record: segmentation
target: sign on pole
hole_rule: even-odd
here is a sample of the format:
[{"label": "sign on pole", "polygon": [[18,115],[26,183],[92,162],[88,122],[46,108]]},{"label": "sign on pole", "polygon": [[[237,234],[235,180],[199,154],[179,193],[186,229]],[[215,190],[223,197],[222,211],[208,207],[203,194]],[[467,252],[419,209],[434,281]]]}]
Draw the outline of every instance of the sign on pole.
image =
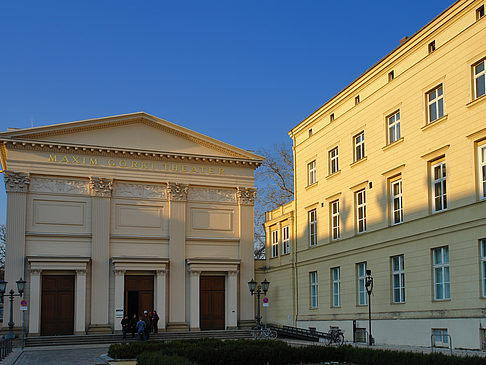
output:
[{"label": "sign on pole", "polygon": [[28,309],[28,304],[26,300],[24,299],[23,299],[20,304],[20,311],[27,311]]},{"label": "sign on pole", "polygon": [[264,297],[263,300],[263,307],[269,307],[269,301],[268,297]]}]

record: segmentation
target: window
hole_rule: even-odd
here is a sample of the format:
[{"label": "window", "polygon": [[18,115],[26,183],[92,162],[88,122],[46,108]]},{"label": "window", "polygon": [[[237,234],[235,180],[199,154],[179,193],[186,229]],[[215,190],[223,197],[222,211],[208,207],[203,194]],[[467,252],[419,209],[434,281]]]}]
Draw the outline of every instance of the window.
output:
[{"label": "window", "polygon": [[354,137],[354,161],[358,161],[364,158],[365,156],[364,134],[364,133],[365,132],[360,133]]},{"label": "window", "polygon": [[480,242],[481,262],[481,271],[482,291],[482,296],[486,298],[486,239],[481,239]]},{"label": "window", "polygon": [[446,162],[442,161],[431,166],[431,170],[432,180],[431,182],[432,186],[432,211],[433,213],[442,211],[447,209],[447,200],[446,177]]},{"label": "window", "polygon": [[479,194],[480,200],[486,199],[486,143],[480,146],[479,145],[478,154],[479,152],[478,161],[479,169],[478,173],[479,179]]},{"label": "window", "polygon": [[394,78],[394,70],[393,70],[389,72],[388,75],[388,82],[392,81]]},{"label": "window", "polygon": [[340,269],[338,266],[337,268],[333,268],[331,269],[332,281],[332,305],[333,307],[337,307],[341,306],[340,285]]},{"label": "window", "polygon": [[442,84],[427,93],[428,117],[428,124],[444,116],[444,101],[443,88]]},{"label": "window", "polygon": [[405,291],[404,268],[404,256],[402,255],[392,257],[392,277],[393,289],[392,287],[393,293],[393,303],[405,303]]},{"label": "window", "polygon": [[391,224],[393,225],[398,224],[403,222],[403,213],[402,190],[402,179],[397,179],[399,180],[392,181],[390,187],[390,195],[391,193],[390,199],[391,205],[390,209],[391,215]]},{"label": "window", "polygon": [[449,251],[447,246],[439,248],[433,249],[433,259],[434,281],[434,300],[441,300],[450,299],[450,288],[449,265]]},{"label": "window", "polygon": [[401,138],[400,121],[400,111],[398,111],[393,114],[387,117],[388,140],[389,144],[394,142]]},{"label": "window", "polygon": [[315,209],[308,211],[308,218],[309,238],[309,246],[313,246],[317,244],[317,214],[316,209]]},{"label": "window", "polygon": [[486,73],[485,68],[486,58],[481,61],[473,66],[474,74],[474,91],[475,99],[476,99],[484,95],[485,95],[485,89],[486,85],[485,83]]},{"label": "window", "polygon": [[484,5],[482,5],[477,9],[476,10],[476,19],[478,20],[485,16],[485,10]]},{"label": "window", "polygon": [[309,137],[311,137],[313,133],[312,129],[309,129],[308,133]]},{"label": "window", "polygon": [[317,181],[316,178],[316,161],[314,160],[307,165],[308,171],[308,185],[312,185],[313,184]]},{"label": "window", "polygon": [[330,113],[330,122],[333,122],[335,120],[335,116],[333,112],[331,115]]},{"label": "window", "polygon": [[361,233],[366,231],[366,198],[365,191],[364,189],[355,193],[356,207],[356,221],[357,233]]},{"label": "window", "polygon": [[282,230],[282,239],[283,243],[282,248],[282,254],[285,255],[290,253],[290,245],[289,230],[289,226],[285,226]]},{"label": "window", "polygon": [[330,203],[331,228],[331,234],[332,240],[335,240],[340,238],[339,216],[339,200],[336,200]]},{"label": "window", "polygon": [[431,42],[428,45],[428,52],[429,54],[435,51],[436,47],[435,42],[435,40]]},{"label": "window", "polygon": [[358,305],[367,305],[367,293],[365,283],[366,285],[366,266],[367,266],[366,262],[362,262],[364,263],[359,263],[357,264],[358,286]]},{"label": "window", "polygon": [[358,105],[360,102],[360,97],[358,94],[355,98],[355,105]]},{"label": "window", "polygon": [[271,232],[271,236],[272,252],[272,258],[274,257],[278,257],[279,252],[278,237],[278,231],[276,230]]},{"label": "window", "polygon": [[330,175],[339,171],[339,154],[338,147],[335,147],[335,148],[329,151],[329,173]]},{"label": "window", "polygon": [[434,347],[437,346],[448,346],[448,333],[447,329],[432,329],[433,340],[434,342]]},{"label": "window", "polygon": [[310,279],[310,300],[311,308],[317,308],[318,306],[318,280],[317,271],[314,271],[309,273]]}]

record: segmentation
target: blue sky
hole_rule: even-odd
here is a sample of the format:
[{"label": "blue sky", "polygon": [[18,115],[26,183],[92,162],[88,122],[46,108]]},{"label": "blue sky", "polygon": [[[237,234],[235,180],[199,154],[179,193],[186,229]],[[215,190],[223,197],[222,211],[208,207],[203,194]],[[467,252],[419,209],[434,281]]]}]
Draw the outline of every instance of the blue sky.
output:
[{"label": "blue sky", "polygon": [[[452,0],[358,1],[305,0],[301,1],[270,0],[226,1],[55,1],[4,1],[0,3],[0,131],[11,127],[22,128],[134,112],[141,110],[242,148],[256,150],[287,140],[289,130],[399,44],[401,38],[411,35],[452,4]],[[0,224],[5,222],[5,191],[2,183],[0,189]]]}]

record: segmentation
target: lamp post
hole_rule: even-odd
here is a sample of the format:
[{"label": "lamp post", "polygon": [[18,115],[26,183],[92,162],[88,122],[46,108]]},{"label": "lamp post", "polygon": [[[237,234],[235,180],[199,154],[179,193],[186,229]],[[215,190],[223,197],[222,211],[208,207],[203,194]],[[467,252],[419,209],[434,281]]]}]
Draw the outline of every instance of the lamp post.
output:
[{"label": "lamp post", "polygon": [[269,287],[270,281],[269,283],[266,279],[266,277],[262,283],[257,287],[257,283],[252,277],[252,280],[248,282],[250,292],[252,296],[255,292],[257,296],[257,314],[256,318],[258,327],[261,328],[260,303],[260,296],[262,292],[265,296],[267,292]]},{"label": "lamp post", "polygon": [[[21,278],[16,282],[17,286],[18,294],[16,294],[12,288],[9,293],[10,301],[10,318],[8,325],[9,329],[9,333],[4,338],[16,338],[13,332],[13,328],[15,324],[13,321],[13,305],[14,297],[17,296],[22,297],[24,290],[26,281]],[[3,280],[0,280],[0,296],[3,303],[4,303],[5,292],[6,290],[7,282]]]},{"label": "lamp post", "polygon": [[373,288],[373,278],[371,275],[371,270],[366,270],[366,280],[365,285],[368,296],[369,317],[369,346],[372,346],[372,342],[371,323],[371,295]]}]

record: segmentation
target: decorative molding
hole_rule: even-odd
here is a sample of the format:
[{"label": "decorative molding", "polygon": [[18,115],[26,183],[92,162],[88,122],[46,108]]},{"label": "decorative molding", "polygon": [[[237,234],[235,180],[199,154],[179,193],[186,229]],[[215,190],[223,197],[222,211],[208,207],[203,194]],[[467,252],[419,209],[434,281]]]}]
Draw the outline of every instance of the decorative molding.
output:
[{"label": "decorative molding", "polygon": [[74,270],[76,271],[76,276],[86,276],[87,270],[85,269],[78,269]]},{"label": "decorative molding", "polygon": [[5,171],[4,176],[5,184],[5,188],[7,193],[14,192],[21,192],[26,193],[29,189],[30,179],[29,174],[23,173],[18,173],[10,171]]},{"label": "decorative molding", "polygon": [[238,273],[237,271],[228,271],[227,273],[229,277],[236,277]]},{"label": "decorative molding", "polygon": [[169,198],[170,201],[187,201],[188,189],[189,191],[188,185],[177,183],[169,182],[167,185],[167,194]]},{"label": "decorative molding", "polygon": [[256,194],[257,190],[256,188],[252,188],[238,187],[237,190],[237,195],[238,203],[241,205],[254,205],[254,201],[256,198]]},{"label": "decorative molding", "polygon": [[34,275],[41,275],[42,271],[42,269],[35,269],[31,268],[30,271],[31,276]]},{"label": "decorative molding", "polygon": [[156,272],[157,275],[166,275],[168,271],[167,269],[157,269]]},{"label": "decorative molding", "polygon": [[38,177],[32,177],[30,185],[30,192],[51,193],[80,194],[89,194],[89,184],[87,181],[78,179],[50,178]]},{"label": "decorative molding", "polygon": [[200,276],[201,272],[202,271],[196,270],[191,270],[189,271],[191,276]]},{"label": "decorative molding", "polygon": [[198,201],[221,202],[236,202],[236,193],[234,189],[211,188],[195,187],[191,187],[188,192],[188,200]]},{"label": "decorative molding", "polygon": [[113,181],[110,179],[101,178],[97,177],[90,177],[89,188],[90,186],[91,195],[94,196],[105,197],[109,197],[111,196]]},{"label": "decorative molding", "polygon": [[120,269],[116,268],[118,269],[114,269],[114,272],[115,276],[124,276],[126,272],[126,270],[124,269]]},{"label": "decorative molding", "polygon": [[167,199],[167,195],[166,186],[159,184],[157,185],[153,184],[133,183],[129,183],[115,182],[112,196],[134,198],[157,199]]}]

